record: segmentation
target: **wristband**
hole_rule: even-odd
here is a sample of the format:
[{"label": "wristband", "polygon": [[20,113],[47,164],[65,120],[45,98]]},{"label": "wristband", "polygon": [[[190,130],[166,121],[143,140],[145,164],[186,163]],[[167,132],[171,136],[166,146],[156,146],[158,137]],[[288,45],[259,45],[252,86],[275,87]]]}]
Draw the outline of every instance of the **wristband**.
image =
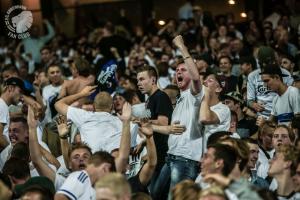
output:
[{"label": "wristband", "polygon": [[188,56],[183,58],[185,60],[192,57]]},{"label": "wristband", "polygon": [[67,134],[63,136],[59,136],[60,139],[67,139],[68,138],[68,134]]}]

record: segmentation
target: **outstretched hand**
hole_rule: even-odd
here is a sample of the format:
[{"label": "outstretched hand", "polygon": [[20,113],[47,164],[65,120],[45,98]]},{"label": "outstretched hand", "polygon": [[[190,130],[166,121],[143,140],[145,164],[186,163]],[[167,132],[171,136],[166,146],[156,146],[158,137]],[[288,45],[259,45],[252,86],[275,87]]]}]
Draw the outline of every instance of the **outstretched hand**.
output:
[{"label": "outstretched hand", "polygon": [[29,105],[28,108],[27,121],[29,128],[36,128],[38,124],[38,120],[34,113],[35,113],[35,108],[31,105]]},{"label": "outstretched hand", "polygon": [[176,36],[173,40],[174,45],[178,48],[181,49],[183,46],[184,48],[184,43],[183,39],[181,35],[177,35],[179,36]]},{"label": "outstretched hand", "polygon": [[85,97],[89,96],[94,92],[96,91],[97,86],[96,85],[94,86],[85,86],[80,92],[81,95]]},{"label": "outstretched hand", "polygon": [[120,120],[124,122],[126,121],[130,121],[132,112],[131,105],[127,102],[125,102],[122,109],[122,114],[123,115],[117,114]]},{"label": "outstretched hand", "polygon": [[178,121],[176,121],[170,125],[169,128],[169,133],[176,135],[180,135],[186,130],[186,126],[184,125],[180,125],[180,122]]},{"label": "outstretched hand", "polygon": [[70,125],[67,124],[67,120],[66,116],[62,115],[59,115],[57,119],[56,118],[56,123],[58,131],[60,137],[66,137],[69,133],[70,129]]},{"label": "outstretched hand", "polygon": [[140,133],[141,133],[147,138],[149,138],[153,136],[153,129],[151,123],[147,122],[141,122],[140,126],[141,125],[139,129]]}]

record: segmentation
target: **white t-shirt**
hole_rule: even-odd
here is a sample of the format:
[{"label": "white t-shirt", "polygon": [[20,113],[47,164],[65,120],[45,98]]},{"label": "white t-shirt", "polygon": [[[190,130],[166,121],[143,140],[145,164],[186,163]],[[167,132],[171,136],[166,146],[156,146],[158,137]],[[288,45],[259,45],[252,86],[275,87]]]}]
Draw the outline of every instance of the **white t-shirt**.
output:
[{"label": "white t-shirt", "polygon": [[284,124],[288,125],[288,124],[292,119],[294,115],[295,114],[300,113],[300,91],[297,87],[289,86],[287,90],[284,94],[280,96],[278,95],[273,99],[272,108],[271,114],[277,117],[279,125],[280,124]]},{"label": "white t-shirt", "polygon": [[187,130],[180,135],[170,135],[168,141],[168,145],[169,149],[168,153],[173,155],[180,156],[193,160],[198,161],[202,153],[201,145],[202,141],[201,132],[201,128],[198,122],[199,110],[202,98],[204,97],[203,91],[203,87],[201,92],[194,96],[192,94],[190,89],[181,92],[180,97],[177,101],[172,116],[172,122],[179,121],[181,125],[185,125]]},{"label": "white t-shirt", "polygon": [[203,151],[206,151],[207,141],[207,140],[209,137],[211,135],[216,132],[221,131],[228,131],[230,127],[231,116],[230,109],[225,105],[221,102],[219,102],[219,103],[215,105],[210,107],[211,111],[213,111],[217,116],[220,122],[217,124],[205,125],[204,134],[203,149],[204,147]]},{"label": "white t-shirt", "polygon": [[57,95],[59,95],[61,89],[61,85],[56,87],[50,84],[50,85],[45,86],[42,91],[42,93],[44,104],[45,105],[47,106],[45,113],[45,117],[44,121],[47,123],[51,121],[51,112],[49,104]]},{"label": "white t-shirt", "polygon": [[[94,112],[86,111],[82,109],[76,108],[69,106],[67,113],[67,118],[69,119],[77,126],[81,136],[82,141],[88,144],[91,149],[93,153],[97,151],[102,150],[106,151],[110,153],[113,150],[119,148],[120,144],[122,129],[122,122],[118,117],[114,116],[109,113],[105,112]],[[136,124],[131,124],[131,147],[136,146],[137,126]]]},{"label": "white t-shirt", "polygon": [[8,129],[10,120],[9,115],[9,108],[8,106],[2,98],[0,98],[0,123],[2,123],[4,128],[3,130],[3,134],[5,137],[7,141],[8,143],[9,141],[9,136]]},{"label": "white t-shirt", "polygon": [[57,194],[62,194],[66,196],[71,200],[95,200],[96,198],[96,194],[94,188],[93,188],[89,177],[86,171],[84,169],[83,171],[79,171],[71,173],[57,192]]},{"label": "white t-shirt", "polygon": [[271,160],[273,158],[275,151],[275,149],[274,149],[270,151],[266,151],[264,152],[260,147],[259,149],[258,160],[256,165],[257,171],[257,176],[264,178],[266,178],[268,175],[269,163],[269,161],[268,156]]}]

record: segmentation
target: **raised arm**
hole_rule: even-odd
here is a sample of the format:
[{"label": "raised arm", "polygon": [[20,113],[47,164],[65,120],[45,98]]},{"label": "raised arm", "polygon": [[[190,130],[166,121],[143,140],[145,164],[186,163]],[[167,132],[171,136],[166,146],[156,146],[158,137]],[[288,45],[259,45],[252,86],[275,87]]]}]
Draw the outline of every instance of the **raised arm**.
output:
[{"label": "raised arm", "polygon": [[184,44],[183,38],[180,34],[173,39],[173,42],[177,48],[178,48],[182,55],[186,66],[192,81],[191,88],[192,94],[195,95],[200,93],[202,88],[202,87],[199,74],[195,63],[193,59],[190,55],[187,48]]},{"label": "raised arm", "polygon": [[62,99],[55,103],[55,108],[57,111],[59,113],[63,115],[67,115],[68,107],[74,102],[79,99],[83,97],[86,97],[90,95],[95,91],[97,86],[85,86],[84,89],[79,92],[79,93],[62,98]]},{"label": "raised arm", "polygon": [[67,124],[67,120],[65,116],[61,115],[60,115],[56,121],[60,140],[61,149],[65,165],[67,168],[68,169],[69,169],[69,165],[68,167],[69,161],[68,150],[69,150],[68,133],[69,135],[70,128]]},{"label": "raised arm", "polygon": [[153,130],[150,124],[148,123],[144,124],[143,123],[140,129],[139,127],[139,130],[142,134],[146,136],[146,141],[147,157],[147,161],[140,171],[139,176],[140,183],[145,186],[147,186],[147,185],[151,179],[156,167],[157,163],[157,156],[156,149],[153,137]]},{"label": "raised arm", "polygon": [[215,112],[213,112],[210,108],[210,104],[212,97],[211,99],[212,94],[210,94],[214,91],[212,91],[208,88],[205,88],[205,95],[201,103],[201,105],[199,113],[199,123],[206,124],[204,125],[216,124],[220,123],[220,121],[218,117]]},{"label": "raised arm", "polygon": [[29,106],[27,120],[29,128],[29,147],[31,159],[35,167],[39,173],[40,175],[48,177],[50,180],[54,182],[55,180],[55,173],[42,159],[42,155],[39,143],[38,144],[37,133],[37,123],[38,123],[34,115],[33,107],[31,106]]},{"label": "raised arm", "polygon": [[124,173],[125,173],[130,151],[131,136],[130,131],[131,108],[131,105],[127,102],[123,105],[122,114],[123,115],[119,115],[118,113],[118,116],[122,122],[122,132],[120,145],[119,149],[119,153],[117,157],[116,156],[115,161],[117,172]]}]

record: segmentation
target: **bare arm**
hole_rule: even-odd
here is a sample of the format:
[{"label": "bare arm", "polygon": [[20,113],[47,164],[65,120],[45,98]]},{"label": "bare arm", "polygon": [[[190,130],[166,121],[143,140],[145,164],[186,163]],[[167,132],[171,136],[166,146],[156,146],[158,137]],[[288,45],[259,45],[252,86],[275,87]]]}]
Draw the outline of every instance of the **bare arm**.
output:
[{"label": "bare arm", "polygon": [[168,117],[161,115],[160,114],[156,120],[150,120],[152,124],[164,126],[168,125]]},{"label": "bare arm", "polygon": [[67,124],[67,120],[65,116],[61,115],[57,118],[56,122],[57,124],[58,133],[59,133],[61,149],[65,165],[67,168],[68,170],[69,168],[69,158],[68,154],[69,148],[68,136],[70,129],[70,128]]},{"label": "bare arm", "polygon": [[40,145],[40,150],[41,148],[42,155],[47,161],[48,162],[56,167],[57,170],[60,166],[60,163],[59,162],[50,152],[45,149]]},{"label": "bare arm", "polygon": [[67,111],[69,106],[74,102],[79,99],[83,97],[87,97],[88,96],[94,92],[97,86],[86,86],[83,90],[76,94],[68,96],[63,98],[57,102],[55,104],[55,108],[58,112],[59,113],[63,115],[67,115]]},{"label": "bare arm", "polygon": [[173,42],[180,51],[182,55],[186,66],[189,73],[190,77],[192,81],[191,90],[193,95],[199,94],[200,93],[202,88],[200,78],[199,73],[197,69],[196,65],[193,59],[190,55],[187,48],[184,44],[184,43],[183,39],[181,35],[179,35],[174,38]]},{"label": "bare arm", "polygon": [[164,126],[162,126],[152,124],[152,128],[154,132],[157,132],[168,135],[171,134],[179,135],[183,133],[186,129],[187,128],[183,125],[180,125],[179,122],[176,122],[170,125]]},{"label": "bare arm", "polygon": [[199,113],[199,122],[206,125],[215,124],[221,123],[218,117],[210,108],[210,103],[209,105],[210,99],[209,95],[210,96],[209,92],[206,92],[203,101],[202,100],[201,105]]},{"label": "bare arm", "polygon": [[0,123],[0,133],[2,133],[0,137],[0,150],[4,149],[9,143],[8,142],[3,134],[4,128],[4,124]]},{"label": "bare arm", "polygon": [[122,132],[121,141],[119,149],[119,153],[115,160],[115,161],[117,172],[124,173],[125,173],[130,151],[130,144],[131,140],[130,127],[131,111],[131,107],[129,103],[127,102],[123,105],[122,116],[118,115],[121,120],[123,124],[122,128]]},{"label": "bare arm", "polygon": [[37,133],[37,121],[34,116],[34,112],[32,107],[30,106],[29,105],[28,111],[28,115],[27,119],[29,127],[29,147],[31,159],[33,163],[40,175],[48,177],[50,180],[54,182],[55,180],[55,173],[42,159],[42,155],[39,143],[38,144]]},{"label": "bare arm", "polygon": [[153,130],[150,124],[145,124],[138,130],[142,131],[140,132],[146,136],[147,160],[147,161],[145,164],[142,168],[139,174],[139,179],[142,185],[146,186],[149,182],[151,179],[156,167],[157,163],[157,156],[156,149],[153,137]]}]

